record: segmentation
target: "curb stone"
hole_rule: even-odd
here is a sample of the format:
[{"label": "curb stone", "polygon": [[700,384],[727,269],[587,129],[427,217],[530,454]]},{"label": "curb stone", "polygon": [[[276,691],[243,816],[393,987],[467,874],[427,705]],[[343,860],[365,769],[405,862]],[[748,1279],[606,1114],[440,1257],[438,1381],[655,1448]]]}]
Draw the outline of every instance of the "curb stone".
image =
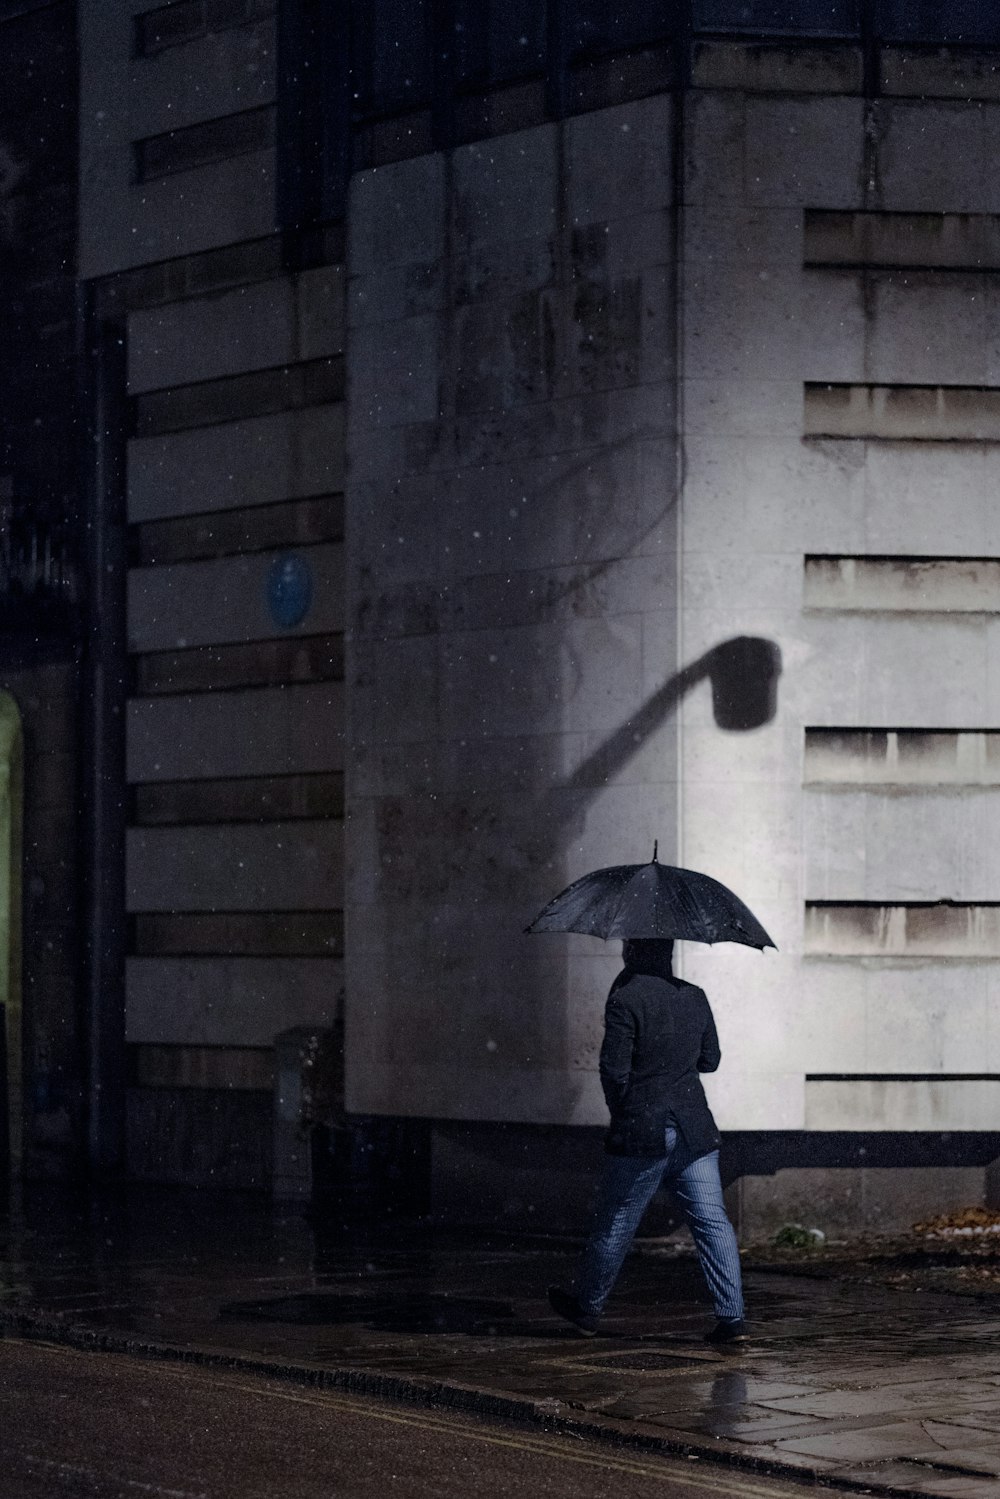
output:
[{"label": "curb stone", "polygon": [[239,1372],[311,1387],[415,1406],[453,1410],[519,1426],[540,1428],[547,1433],[571,1435],[600,1444],[639,1452],[707,1461],[714,1465],[840,1492],[906,1499],[933,1499],[926,1489],[917,1490],[865,1480],[847,1478],[752,1455],[721,1440],[711,1445],[697,1442],[678,1432],[661,1436],[635,1431],[609,1418],[562,1414],[562,1403],[551,1398],[528,1399],[499,1395],[474,1386],[350,1368],[288,1363],[221,1351],[161,1343],[109,1329],[77,1326],[22,1309],[0,1308],[0,1339],[13,1336],[28,1341],[48,1342],[86,1352],[120,1354],[153,1361]]}]

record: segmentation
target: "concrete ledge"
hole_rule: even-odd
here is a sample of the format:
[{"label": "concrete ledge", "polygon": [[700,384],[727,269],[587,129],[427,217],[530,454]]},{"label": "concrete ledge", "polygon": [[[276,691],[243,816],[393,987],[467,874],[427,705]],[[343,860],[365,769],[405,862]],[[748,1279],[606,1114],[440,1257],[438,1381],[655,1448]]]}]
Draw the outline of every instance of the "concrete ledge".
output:
[{"label": "concrete ledge", "polygon": [[[1000,903],[847,903],[818,901],[806,903],[804,949],[806,955],[853,957],[987,959],[1000,959]],[[810,1124],[810,1128],[827,1127]]]},{"label": "concrete ledge", "polygon": [[269,587],[272,573],[287,553],[261,552],[216,560],[193,561],[130,569],[128,576],[129,649],[133,652],[173,651],[207,645],[259,641],[336,632],[343,628],[344,554],[342,543],[294,548],[294,556],[307,566],[313,594],[302,620],[288,628],[276,624],[269,605]]},{"label": "concrete ledge", "polygon": [[132,783],[259,777],[343,770],[344,684],[334,681],[326,683],[131,700],[128,707],[127,738],[128,780]]},{"label": "concrete ledge", "polygon": [[804,786],[857,788],[867,786],[901,789],[907,788],[989,786],[1000,785],[1000,730],[977,731],[805,728]]},{"label": "concrete ledge", "polygon": [[889,96],[970,100],[1000,100],[1000,58],[995,49],[978,51],[940,47],[933,49],[900,47],[882,49],[880,71],[882,93]]},{"label": "concrete ledge", "polygon": [[889,385],[834,383],[807,383],[804,388],[804,435],[810,437],[900,440],[1000,442],[1000,388],[957,385]]},{"label": "concrete ledge", "polygon": [[343,964],[336,958],[177,957],[173,958],[129,958],[126,967],[127,1013],[127,1042],[138,1045],[163,1046],[260,1048],[272,1046],[276,1024],[324,1026],[333,1022],[343,981]]},{"label": "concrete ledge", "polygon": [[344,407],[339,404],[283,412],[151,437],[130,439],[128,455],[129,521],[144,522],[279,502],[342,491],[344,475]]},{"label": "concrete ledge", "polygon": [[867,1131],[993,1130],[1000,1115],[1000,1076],[893,1077],[859,1075],[851,1077],[807,1077],[805,1085],[807,1130]]},{"label": "concrete ledge", "polygon": [[776,93],[807,93],[828,94],[861,92],[863,80],[863,59],[860,47],[847,43],[807,46],[800,43],[727,40],[696,41],[692,47],[691,79],[694,86],[705,89]]},{"label": "concrete ledge", "polygon": [[1000,613],[1000,560],[989,558],[940,558],[845,556],[809,556],[805,557],[803,602],[806,608],[858,611]]},{"label": "concrete ledge", "polygon": [[340,820],[325,819],[313,821],[274,822],[259,826],[243,823],[202,826],[129,828],[126,837],[126,901],[129,912],[208,911],[325,911],[342,907],[344,868],[344,826]]},{"label": "concrete ledge", "polygon": [[291,277],[281,277],[147,309],[138,309],[129,314],[128,382],[130,395],[218,379],[343,352],[344,293],[342,267],[329,265]]},{"label": "concrete ledge", "polygon": [[135,17],[137,53],[128,77],[128,126],[131,139],[193,125],[211,117],[234,113],[273,101],[276,90],[275,20],[268,18],[222,30],[190,29],[185,36],[179,24],[171,40],[155,44],[155,20],[151,25],[145,16]]},{"label": "concrete ledge", "polygon": [[978,214],[806,210],[804,217],[804,265],[943,269],[978,271],[1000,269],[1000,214]]}]

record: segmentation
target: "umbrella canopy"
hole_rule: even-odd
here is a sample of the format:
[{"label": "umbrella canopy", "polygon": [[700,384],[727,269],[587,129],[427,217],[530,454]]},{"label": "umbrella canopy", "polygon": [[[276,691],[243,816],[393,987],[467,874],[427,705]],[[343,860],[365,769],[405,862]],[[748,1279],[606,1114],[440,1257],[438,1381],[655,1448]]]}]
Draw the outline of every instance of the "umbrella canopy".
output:
[{"label": "umbrella canopy", "polygon": [[733,942],[757,948],[777,947],[746,905],[725,886],[703,873],[658,863],[655,848],[651,863],[608,867],[583,876],[554,898],[526,930],[530,933],[558,931],[593,935],[606,939],[660,938],[698,941],[706,943]]}]

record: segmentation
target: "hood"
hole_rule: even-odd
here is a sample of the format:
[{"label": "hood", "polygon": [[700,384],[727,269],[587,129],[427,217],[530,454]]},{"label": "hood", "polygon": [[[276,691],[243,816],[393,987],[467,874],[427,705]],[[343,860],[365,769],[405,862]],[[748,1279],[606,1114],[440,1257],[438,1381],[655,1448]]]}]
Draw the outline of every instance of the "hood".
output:
[{"label": "hood", "polygon": [[625,968],[630,973],[646,974],[669,979],[674,977],[672,967],[673,940],[664,939],[641,939],[626,939],[622,946],[622,955]]}]

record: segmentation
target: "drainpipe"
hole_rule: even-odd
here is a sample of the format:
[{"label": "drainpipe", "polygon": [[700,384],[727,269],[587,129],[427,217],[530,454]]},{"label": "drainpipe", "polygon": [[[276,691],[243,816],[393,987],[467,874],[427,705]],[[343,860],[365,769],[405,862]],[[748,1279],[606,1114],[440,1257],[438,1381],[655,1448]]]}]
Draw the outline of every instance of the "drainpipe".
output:
[{"label": "drainpipe", "polygon": [[81,828],[83,883],[83,1032],[87,1069],[87,1160],[94,1175],[114,1175],[123,1169],[125,1152],[125,834],[126,818],[125,729],[127,656],[125,594],[126,564],[125,487],[127,409],[124,319],[104,316],[94,286],[81,286],[78,305],[80,347],[83,502],[82,555],[84,585],[81,726]]},{"label": "drainpipe", "polygon": [[[675,39],[675,76],[673,82],[672,184],[673,356],[675,463],[674,472],[676,519],[676,670],[681,670],[685,659],[683,599],[684,595],[683,501],[686,476],[685,431],[684,335],[686,281],[685,274],[685,223],[687,116],[693,41],[693,21],[690,0],[686,0],[679,8]],[[684,765],[683,713],[679,704],[675,722],[676,781],[675,798],[676,820],[675,861],[684,865],[685,812],[683,774]],[[683,948],[679,959],[678,976],[683,975]]]}]

